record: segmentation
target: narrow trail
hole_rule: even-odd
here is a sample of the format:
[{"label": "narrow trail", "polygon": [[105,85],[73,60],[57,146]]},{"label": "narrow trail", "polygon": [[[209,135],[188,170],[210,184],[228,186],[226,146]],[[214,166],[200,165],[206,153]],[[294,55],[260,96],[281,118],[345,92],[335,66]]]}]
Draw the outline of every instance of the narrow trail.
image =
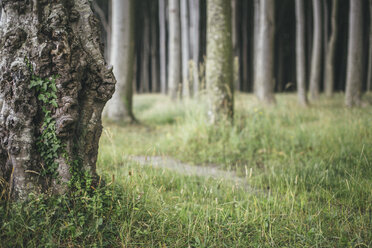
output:
[{"label": "narrow trail", "polygon": [[207,165],[193,165],[181,162],[172,158],[164,156],[130,156],[129,159],[136,162],[142,166],[152,166],[155,168],[159,168],[166,169],[174,171],[179,174],[183,175],[192,176],[200,176],[208,178],[218,179],[226,180],[232,182],[237,186],[242,188],[248,192],[253,192],[257,193],[262,191],[251,187],[248,183],[247,179],[239,176],[233,171],[220,170],[217,166]]}]

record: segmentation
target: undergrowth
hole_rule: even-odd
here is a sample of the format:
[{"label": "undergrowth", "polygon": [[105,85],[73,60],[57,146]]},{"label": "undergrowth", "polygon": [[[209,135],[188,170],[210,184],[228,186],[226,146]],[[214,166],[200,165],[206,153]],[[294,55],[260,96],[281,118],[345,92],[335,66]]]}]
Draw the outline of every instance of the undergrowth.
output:
[{"label": "undergrowth", "polygon": [[[110,184],[93,189],[87,181],[71,193],[60,197],[49,198],[35,196],[25,203],[0,204],[0,247],[241,247],[372,247],[372,166],[372,111],[370,107],[361,109],[347,109],[343,107],[343,95],[338,95],[332,100],[322,99],[307,109],[297,106],[295,95],[278,95],[278,106],[264,108],[250,95],[243,94],[237,96],[235,123],[230,127],[215,127],[205,124],[205,110],[201,102],[170,103],[166,97],[150,95],[136,96],[135,101],[135,113],[143,125],[124,125],[106,124],[101,141],[98,162],[98,171]],[[188,163],[206,166],[211,163],[224,169],[237,171],[255,191],[249,191],[226,179],[218,179],[181,175],[171,171],[147,166],[141,166],[130,160],[129,155],[160,156],[171,156]]]}]

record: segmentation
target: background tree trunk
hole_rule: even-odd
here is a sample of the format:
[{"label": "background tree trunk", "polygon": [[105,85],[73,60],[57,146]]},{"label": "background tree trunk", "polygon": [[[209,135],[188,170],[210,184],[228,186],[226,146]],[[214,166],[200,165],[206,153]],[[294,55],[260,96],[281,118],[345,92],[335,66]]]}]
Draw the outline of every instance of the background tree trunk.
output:
[{"label": "background tree trunk", "polygon": [[332,96],[334,88],[334,80],[335,82],[334,75],[335,71],[334,67],[335,55],[336,47],[336,43],[338,32],[337,22],[338,16],[338,0],[332,0],[332,4],[331,25],[331,34],[330,38],[328,42],[327,51],[325,62],[326,63],[325,70],[325,93],[328,97]]},{"label": "background tree trunk", "polygon": [[181,7],[180,5],[181,13],[181,23],[182,37],[181,41],[182,47],[182,96],[186,98],[190,97],[189,76],[188,78],[189,70],[190,46],[189,33],[189,26],[188,22],[189,18],[188,7],[188,1],[186,0],[180,0],[181,2]]},{"label": "background tree trunk", "polygon": [[346,89],[345,102],[346,106],[350,107],[355,106],[359,106],[361,102],[361,88],[363,77],[362,73],[363,73],[362,55],[363,51],[363,17],[362,0],[351,0],[350,3],[349,30],[348,56],[347,67]]},{"label": "background tree trunk", "polygon": [[112,98],[108,103],[105,110],[105,115],[110,119],[116,121],[124,120],[126,118],[132,121],[135,120],[132,109],[133,101],[133,87],[132,83],[133,79],[134,51],[134,5],[133,0],[112,0],[113,7],[112,18],[112,32],[111,63],[113,66],[113,71],[117,81],[115,93]]},{"label": "background tree trunk", "polygon": [[152,90],[151,92],[155,93],[159,91],[159,64],[158,53],[159,49],[158,42],[158,34],[157,23],[158,17],[157,12],[158,14],[157,7],[158,9],[157,2],[158,1],[151,1],[151,82]]},{"label": "background tree trunk", "polygon": [[195,96],[198,94],[199,90],[199,72],[200,50],[200,5],[199,0],[191,0],[191,4],[190,9],[192,30],[191,35],[192,36],[191,40],[193,45],[192,46],[193,68],[193,95]]},{"label": "background tree trunk", "polygon": [[177,98],[179,86],[181,82],[181,47],[180,12],[180,4],[179,0],[168,0],[169,8],[169,38],[168,42],[169,52],[168,51],[169,56],[168,79],[168,92],[173,100]]},{"label": "background tree trunk", "polygon": [[207,51],[206,74],[206,80],[209,97],[209,107],[208,116],[211,123],[215,123],[228,120],[232,121],[233,115],[233,92],[234,88],[233,83],[232,43],[231,24],[231,2],[224,0],[207,0]]},{"label": "background tree trunk", "polygon": [[166,49],[167,45],[166,38],[166,32],[167,28],[166,23],[166,0],[159,0],[159,27],[160,55],[160,90],[162,94],[166,94],[167,90],[167,53]]},{"label": "background tree trunk", "polygon": [[[100,47],[98,22],[90,8],[88,0],[62,1],[35,1],[23,1],[3,0],[4,14],[0,35],[1,39],[0,48],[0,98],[3,99],[0,115],[0,156],[6,159],[0,159],[0,169],[10,185],[11,195],[15,198],[25,199],[30,192],[49,190],[59,193],[64,193],[68,187],[64,183],[71,179],[71,170],[88,172],[93,178],[93,182],[97,182],[96,167],[98,144],[102,129],[101,114],[106,101],[111,97],[115,87],[115,80],[112,72],[105,64],[102,47]],[[36,76],[52,89],[54,84],[46,78],[58,75],[56,82],[56,107],[50,104],[45,105],[40,99],[40,93],[29,85]],[[45,129],[50,130],[50,134],[60,146],[47,147],[47,140],[40,140]],[[41,154],[39,142],[48,154],[54,154],[52,167],[43,160],[45,155]],[[50,116],[55,128],[42,126],[46,121],[44,110],[50,110]],[[51,174],[57,173],[61,182],[57,182]],[[33,72],[31,72],[26,60],[32,64]],[[80,160],[79,166],[71,161]],[[43,177],[43,171],[49,172]]]},{"label": "background tree trunk", "polygon": [[260,23],[257,40],[254,40],[257,42],[256,47],[257,53],[256,64],[256,68],[255,72],[256,74],[254,83],[257,97],[262,101],[266,103],[271,104],[275,103],[274,90],[274,78],[273,74],[274,70],[274,36],[275,32],[274,13],[274,0],[260,0]]},{"label": "background tree trunk", "polygon": [[369,0],[369,11],[370,15],[369,38],[369,51],[368,64],[368,68],[367,85],[367,91],[372,91],[372,0]]},{"label": "background tree trunk", "polygon": [[[253,74],[254,84],[253,88],[256,95],[256,85],[255,85],[257,73],[257,59],[259,54],[258,53],[259,36],[260,18],[260,0],[254,0],[254,35],[253,54],[253,68],[254,66]],[[243,82],[245,80],[243,75]],[[245,68],[242,70],[246,70],[246,68],[242,67]],[[244,47],[244,43],[243,41],[243,45]]]},{"label": "background tree trunk", "polygon": [[321,4],[320,0],[313,0],[313,6],[314,12],[313,10],[314,15],[313,20],[314,24],[313,31],[314,29],[313,40],[312,57],[311,61],[310,84],[310,96],[313,101],[319,98],[320,83],[321,75],[321,65],[322,43],[322,17]]},{"label": "background tree trunk", "polygon": [[300,103],[305,106],[308,104],[306,92],[306,63],[305,58],[306,60],[305,53],[305,23],[304,0],[296,0],[295,4],[296,14],[296,65],[297,87],[298,99]]}]

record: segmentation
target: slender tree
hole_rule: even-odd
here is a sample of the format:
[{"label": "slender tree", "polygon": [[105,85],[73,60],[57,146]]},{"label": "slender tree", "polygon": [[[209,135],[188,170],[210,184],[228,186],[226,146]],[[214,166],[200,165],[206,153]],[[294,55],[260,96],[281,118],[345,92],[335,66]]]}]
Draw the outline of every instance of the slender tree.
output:
[{"label": "slender tree", "polygon": [[111,63],[114,69],[114,73],[117,80],[116,90],[111,100],[109,101],[105,110],[105,115],[110,119],[116,121],[127,119],[131,121],[135,121],[132,104],[133,100],[133,87],[132,83],[133,79],[134,51],[134,0],[112,0],[113,7],[112,16],[112,33],[111,58]]},{"label": "slender tree", "polygon": [[167,28],[166,23],[166,0],[159,0],[159,35],[160,61],[160,90],[162,94],[166,94],[167,90],[167,53],[166,49],[167,45],[166,40],[166,32]]},{"label": "slender tree", "polygon": [[304,0],[296,0],[295,4],[296,20],[296,67],[297,87],[298,99],[301,105],[307,106],[308,102],[306,92],[306,73],[305,40],[305,19],[304,4]]},{"label": "slender tree", "polygon": [[193,88],[192,86],[194,96],[198,94],[199,90],[199,76],[200,44],[200,5],[199,0],[191,0],[190,3],[191,27],[192,25],[191,38],[192,45],[193,73]]},{"label": "slender tree", "polygon": [[274,90],[274,41],[275,28],[274,9],[275,0],[261,0],[259,6],[260,4],[259,20],[260,24],[258,32],[258,38],[254,41],[257,42],[256,47],[257,58],[255,60],[256,65],[254,85],[255,85],[255,92],[258,98],[262,101],[266,103],[271,104],[275,103]]},{"label": "slender tree", "polygon": [[332,0],[332,4],[331,25],[331,35],[328,41],[327,48],[325,63],[326,64],[325,69],[325,92],[328,97],[332,96],[334,88],[334,80],[335,82],[334,75],[335,71],[334,66],[335,58],[336,44],[338,32],[337,22],[338,16],[338,10],[339,0]]},{"label": "slender tree", "polygon": [[321,77],[321,67],[322,45],[322,21],[321,0],[313,0],[313,6],[314,12],[313,10],[314,15],[313,20],[314,24],[313,31],[314,29],[313,36],[313,42],[311,62],[310,81],[310,96],[313,101],[319,98],[320,83]]},{"label": "slender tree", "polygon": [[345,98],[345,103],[347,107],[357,106],[361,104],[361,88],[363,77],[363,65],[362,61],[363,51],[363,17],[362,0],[351,0],[350,3],[349,26],[348,58],[347,63],[346,93]]},{"label": "slender tree", "polygon": [[367,91],[372,91],[372,0],[369,0],[369,11],[370,15],[369,38],[369,49],[368,64],[368,68],[367,85]]},{"label": "slender tree", "polygon": [[180,14],[180,0],[168,0],[169,7],[168,5],[169,15],[169,42],[168,46],[169,50],[168,55],[169,53],[168,81],[168,92],[173,100],[176,100],[179,88],[179,84],[181,83],[181,43]]},{"label": "slender tree", "polygon": [[189,76],[188,78],[189,73],[189,69],[190,49],[189,28],[189,20],[188,1],[186,0],[180,0],[181,2],[180,8],[181,12],[181,28],[182,36],[181,34],[182,40],[181,38],[182,50],[182,96],[186,98],[190,98]]},{"label": "slender tree", "polygon": [[231,14],[231,5],[229,1],[223,0],[207,0],[207,51],[206,74],[206,80],[209,99],[209,109],[208,113],[211,123],[216,123],[227,120],[232,120],[233,116],[233,74],[232,51]]},{"label": "slender tree", "polygon": [[102,129],[101,120],[102,109],[113,93],[115,86],[115,80],[111,69],[106,67],[99,40],[100,36],[98,22],[93,13],[87,0],[59,1],[23,1],[3,0],[1,5],[4,9],[0,32],[0,37],[8,37],[0,41],[0,96],[2,109],[0,115],[0,175],[9,182],[9,188],[13,198],[25,199],[30,192],[38,192],[46,190],[62,194],[68,189],[66,183],[72,177],[85,172],[91,175],[94,184],[98,183],[96,167],[98,144]]}]

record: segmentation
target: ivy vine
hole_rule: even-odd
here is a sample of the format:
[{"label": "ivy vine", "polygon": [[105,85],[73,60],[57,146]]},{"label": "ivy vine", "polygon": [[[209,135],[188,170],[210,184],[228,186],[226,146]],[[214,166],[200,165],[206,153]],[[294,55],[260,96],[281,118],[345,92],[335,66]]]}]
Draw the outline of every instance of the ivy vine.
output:
[{"label": "ivy vine", "polygon": [[43,115],[42,131],[36,142],[37,149],[43,161],[42,165],[41,176],[49,176],[55,179],[58,177],[58,169],[59,165],[57,161],[56,161],[61,153],[63,153],[62,144],[56,133],[56,121],[52,116],[51,109],[58,107],[57,102],[57,91],[56,82],[57,76],[53,76],[49,78],[41,78],[35,75],[33,71],[33,67],[27,58],[25,60],[27,65],[31,72],[31,78],[29,88],[34,89],[37,95],[37,99],[41,102],[41,107],[44,117]]}]

